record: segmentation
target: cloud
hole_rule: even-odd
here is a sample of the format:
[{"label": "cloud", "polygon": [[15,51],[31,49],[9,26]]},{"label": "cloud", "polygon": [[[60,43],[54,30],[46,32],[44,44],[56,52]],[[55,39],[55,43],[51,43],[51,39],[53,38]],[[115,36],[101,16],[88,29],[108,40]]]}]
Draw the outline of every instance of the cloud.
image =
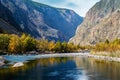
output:
[{"label": "cloud", "polygon": [[68,3],[66,6],[74,8],[77,8],[78,6],[76,4],[72,3]]},{"label": "cloud", "polygon": [[81,16],[85,16],[86,12],[97,2],[100,0],[32,0],[35,1],[49,5],[56,7],[62,8],[66,8],[71,9],[73,10]]}]

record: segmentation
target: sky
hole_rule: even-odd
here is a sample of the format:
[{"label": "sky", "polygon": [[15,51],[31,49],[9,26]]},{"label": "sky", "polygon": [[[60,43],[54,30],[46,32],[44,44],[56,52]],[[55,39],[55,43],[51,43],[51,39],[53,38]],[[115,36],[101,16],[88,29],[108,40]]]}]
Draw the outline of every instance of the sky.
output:
[{"label": "sky", "polygon": [[100,0],[32,0],[35,1],[49,5],[54,7],[61,8],[65,8],[74,10],[78,15],[79,13],[79,15],[84,17],[89,9],[97,2]]}]

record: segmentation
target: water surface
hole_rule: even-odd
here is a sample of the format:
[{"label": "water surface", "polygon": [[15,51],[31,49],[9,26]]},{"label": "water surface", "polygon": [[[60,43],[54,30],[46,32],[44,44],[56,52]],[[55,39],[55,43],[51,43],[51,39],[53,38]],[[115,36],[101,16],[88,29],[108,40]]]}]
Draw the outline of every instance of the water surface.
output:
[{"label": "water surface", "polygon": [[26,64],[22,67],[17,68],[13,68],[11,67],[12,65],[8,63],[8,65],[2,66],[0,69],[0,80],[120,80],[120,63],[114,62],[109,62],[101,61],[90,58],[78,56],[76,57],[69,57],[51,58],[46,58],[33,60],[26,62],[23,63]]}]

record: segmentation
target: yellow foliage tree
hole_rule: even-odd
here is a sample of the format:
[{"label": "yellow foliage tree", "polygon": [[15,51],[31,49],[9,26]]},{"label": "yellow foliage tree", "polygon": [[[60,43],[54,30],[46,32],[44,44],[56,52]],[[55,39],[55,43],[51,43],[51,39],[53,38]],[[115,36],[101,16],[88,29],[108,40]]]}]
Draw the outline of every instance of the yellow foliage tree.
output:
[{"label": "yellow foliage tree", "polygon": [[52,42],[49,42],[48,46],[48,50],[51,51],[53,51],[55,46],[55,45],[54,41],[50,41]]},{"label": "yellow foliage tree", "polygon": [[37,43],[37,48],[38,48],[40,52],[44,52],[48,50],[48,42],[49,44],[48,40],[40,39],[42,40],[38,40]]},{"label": "yellow foliage tree", "polygon": [[21,52],[24,53],[25,51],[25,40],[27,36],[26,34],[22,34],[20,38],[21,46]]},{"label": "yellow foliage tree", "polygon": [[23,42],[24,47],[25,51],[32,51],[36,49],[36,40],[32,37],[29,35],[28,35]]},{"label": "yellow foliage tree", "polygon": [[14,35],[11,35],[8,47],[8,51],[12,53],[16,53],[19,52],[20,40],[18,36],[13,34]]}]

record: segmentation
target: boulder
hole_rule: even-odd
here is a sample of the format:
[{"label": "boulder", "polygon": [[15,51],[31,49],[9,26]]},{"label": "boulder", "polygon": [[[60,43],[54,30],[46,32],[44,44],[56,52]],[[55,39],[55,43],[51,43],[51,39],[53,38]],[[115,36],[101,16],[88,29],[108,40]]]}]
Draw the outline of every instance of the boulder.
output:
[{"label": "boulder", "polygon": [[23,62],[19,62],[15,63],[12,67],[20,67],[24,65]]},{"label": "boulder", "polygon": [[4,65],[5,63],[4,64],[5,60],[3,56],[0,56],[0,66]]}]

